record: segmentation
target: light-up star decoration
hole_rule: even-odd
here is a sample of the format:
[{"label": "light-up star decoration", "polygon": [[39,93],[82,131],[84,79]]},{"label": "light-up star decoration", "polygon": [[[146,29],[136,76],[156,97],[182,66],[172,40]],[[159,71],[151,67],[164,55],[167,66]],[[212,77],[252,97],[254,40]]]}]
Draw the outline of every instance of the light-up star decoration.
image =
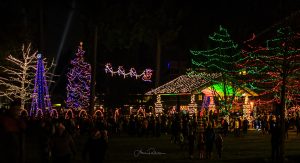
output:
[{"label": "light-up star decoration", "polygon": [[116,74],[119,76],[123,76],[124,78],[124,79],[129,76],[129,77],[133,77],[137,79],[141,78],[144,81],[151,82],[151,79],[153,70],[151,69],[145,69],[141,74],[137,74],[137,72],[135,68],[130,68],[129,72],[127,74],[126,71],[123,66],[119,66],[117,70],[115,71],[114,71],[112,66],[111,63],[107,63],[105,66],[105,71],[106,73],[110,73],[112,77],[113,76]]}]

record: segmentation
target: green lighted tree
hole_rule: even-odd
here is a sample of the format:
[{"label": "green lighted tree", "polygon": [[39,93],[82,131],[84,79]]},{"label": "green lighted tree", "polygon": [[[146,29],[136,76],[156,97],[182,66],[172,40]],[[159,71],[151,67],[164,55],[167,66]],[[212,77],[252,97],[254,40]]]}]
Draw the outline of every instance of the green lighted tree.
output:
[{"label": "green lighted tree", "polygon": [[239,66],[246,68],[247,72],[245,76],[246,82],[252,85],[252,88],[258,90],[261,96],[265,96],[270,97],[269,101],[277,103],[278,105],[274,114],[280,115],[280,123],[281,129],[280,142],[280,160],[284,160],[285,155],[284,151],[285,145],[285,113],[288,106],[294,102],[298,101],[299,96],[300,62],[300,38],[300,34],[292,31],[290,27],[278,29],[276,35],[271,39],[266,41],[264,46],[254,46],[254,44],[258,42],[255,36],[247,42],[246,47],[243,52],[243,59]]},{"label": "green lighted tree", "polygon": [[212,84],[210,88],[212,91],[214,96],[214,100],[218,105],[220,110],[223,114],[228,115],[229,111],[232,109],[232,105],[240,87],[237,77],[240,71],[236,65],[237,62],[240,58],[240,50],[237,44],[233,42],[229,35],[227,30],[221,26],[220,26],[218,31],[214,33],[208,37],[211,44],[211,48],[207,50],[197,51],[191,49],[192,57],[192,63],[195,67],[187,73],[191,75],[196,75],[202,72],[200,70],[210,73],[220,73],[220,78],[208,78]]}]

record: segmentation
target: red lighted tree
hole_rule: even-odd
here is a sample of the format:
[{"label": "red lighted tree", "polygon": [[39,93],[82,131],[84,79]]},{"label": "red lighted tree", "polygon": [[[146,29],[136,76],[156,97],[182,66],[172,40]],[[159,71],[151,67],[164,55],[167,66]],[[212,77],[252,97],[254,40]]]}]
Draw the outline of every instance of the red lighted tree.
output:
[{"label": "red lighted tree", "polygon": [[297,103],[299,99],[299,95],[300,59],[300,45],[299,43],[300,33],[294,33],[289,27],[283,28],[277,30],[276,34],[273,38],[266,41],[265,45],[255,46],[253,45],[257,44],[257,39],[254,37],[246,42],[246,47],[243,52],[243,59],[239,66],[243,67],[246,71],[245,76],[246,81],[251,87],[255,91],[260,93],[261,97],[269,97],[269,102],[276,102],[278,106],[275,113],[280,116],[281,135],[280,136],[280,159],[284,160],[285,155],[284,151],[285,137],[285,114],[287,107],[294,103]]}]

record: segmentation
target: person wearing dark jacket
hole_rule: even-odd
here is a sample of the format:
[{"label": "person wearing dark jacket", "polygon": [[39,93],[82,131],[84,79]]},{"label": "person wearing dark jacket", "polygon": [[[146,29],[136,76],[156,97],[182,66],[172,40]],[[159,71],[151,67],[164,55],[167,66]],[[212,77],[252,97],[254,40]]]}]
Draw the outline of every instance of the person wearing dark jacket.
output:
[{"label": "person wearing dark jacket", "polygon": [[226,136],[228,135],[228,129],[229,125],[227,121],[228,120],[224,120],[223,127],[222,125],[223,129],[223,135]]},{"label": "person wearing dark jacket", "polygon": [[193,157],[194,153],[194,149],[195,139],[195,135],[193,131],[190,131],[189,135],[188,136],[188,141],[189,151],[189,155],[190,159],[193,159],[194,155]]},{"label": "person wearing dark jacket", "polygon": [[[272,162],[273,162],[279,159],[279,155],[280,149],[279,147],[281,142],[280,137],[280,129],[279,122],[275,122],[277,123],[274,123],[272,127],[270,133],[271,131],[271,142],[272,154],[271,152]],[[277,119],[276,121],[278,121]]]},{"label": "person wearing dark jacket", "polygon": [[71,163],[72,161],[72,156],[74,156],[76,152],[75,148],[75,144],[71,135],[66,131],[65,126],[61,123],[58,124],[55,134],[53,136],[50,140],[50,147],[53,159],[53,162],[58,163],[56,162]]},{"label": "person wearing dark jacket", "polygon": [[108,139],[106,130],[98,131],[100,130],[94,129],[91,133],[90,137],[86,143],[84,148],[83,157],[85,160],[87,154],[89,157],[89,162],[92,163],[101,163],[104,161],[106,152],[108,145]]},{"label": "person wearing dark jacket", "polygon": [[213,146],[215,139],[215,134],[214,130],[211,126],[210,124],[205,131],[205,137],[206,153],[206,157],[207,159],[211,159],[212,154]]},{"label": "person wearing dark jacket", "polygon": [[221,156],[223,149],[223,139],[221,134],[219,134],[221,133],[217,134],[215,142],[216,148],[217,153],[219,158],[221,158]]}]

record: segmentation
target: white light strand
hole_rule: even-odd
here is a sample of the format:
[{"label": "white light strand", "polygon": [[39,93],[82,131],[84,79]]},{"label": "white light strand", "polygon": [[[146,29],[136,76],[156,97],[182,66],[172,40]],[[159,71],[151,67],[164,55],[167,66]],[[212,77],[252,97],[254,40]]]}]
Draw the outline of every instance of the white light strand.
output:
[{"label": "white light strand", "polygon": [[144,94],[147,95],[167,94],[179,94],[184,93],[182,94],[188,93],[192,93],[193,91],[197,91],[198,89],[203,87],[205,86],[213,79],[219,78],[221,74],[217,73],[210,73],[212,74],[206,73],[201,73],[197,74],[193,73],[195,74],[182,75],[172,80],[167,83],[156,88]]},{"label": "white light strand", "polygon": [[[7,76],[0,77],[0,86],[3,86],[4,90],[0,90],[0,96],[3,96],[7,98],[12,101],[18,99],[22,102],[21,103],[20,109],[25,109],[24,106],[25,106],[25,102],[31,99],[32,91],[33,93],[33,88],[34,70],[36,70],[37,55],[37,51],[33,52],[31,49],[31,44],[28,44],[28,46],[23,45],[21,50],[22,56],[23,57],[17,58],[12,55],[10,55],[5,59],[10,62],[10,66],[0,66],[0,67]],[[45,69],[47,70],[53,67],[54,65],[47,66],[47,64],[45,64]],[[47,74],[47,78],[48,76],[53,74]],[[46,62],[46,59],[43,60]]]},{"label": "white light strand", "polygon": [[123,76],[124,78],[124,79],[129,76],[132,77],[136,78],[137,79],[141,78],[144,82],[145,81],[151,82],[151,79],[153,70],[149,69],[145,69],[142,74],[137,74],[136,70],[134,69],[136,68],[130,68],[129,72],[127,74],[124,68],[122,67],[124,66],[119,66],[117,71],[114,71],[112,67],[111,63],[107,63],[105,66],[105,72],[108,73],[110,73],[113,77],[116,73],[119,76]]},{"label": "white light strand", "polygon": [[30,96],[32,92],[32,82],[33,77],[30,73],[35,65],[36,57],[36,53],[38,52],[31,52],[31,44],[29,44],[25,49],[25,45],[22,46],[22,57],[24,57],[20,59],[13,57],[15,56],[10,55],[6,58],[10,63],[11,61],[12,66],[6,66],[8,67],[0,66],[7,75],[8,73],[8,77],[5,78],[3,77],[0,78],[0,85],[4,86],[5,89],[0,91],[0,96],[4,96],[11,100],[20,99],[21,103],[21,105],[20,109],[24,109],[25,103],[27,101],[31,98]]}]

